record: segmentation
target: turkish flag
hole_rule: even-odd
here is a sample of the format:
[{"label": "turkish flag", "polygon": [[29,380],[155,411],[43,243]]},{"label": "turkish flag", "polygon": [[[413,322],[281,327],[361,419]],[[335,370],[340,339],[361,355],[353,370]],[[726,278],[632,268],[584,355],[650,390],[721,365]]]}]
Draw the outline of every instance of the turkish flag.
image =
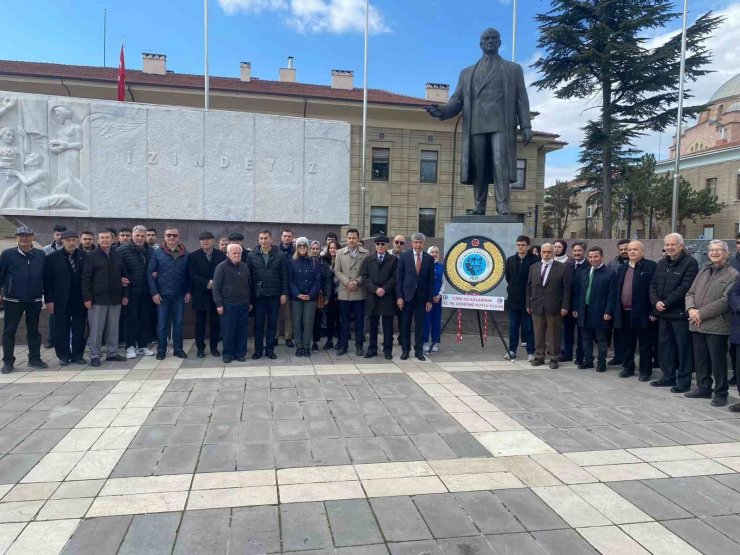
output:
[{"label": "turkish flag", "polygon": [[123,44],[121,47],[119,63],[118,76],[118,101],[125,101],[125,81],[126,75],[124,55],[124,49]]}]

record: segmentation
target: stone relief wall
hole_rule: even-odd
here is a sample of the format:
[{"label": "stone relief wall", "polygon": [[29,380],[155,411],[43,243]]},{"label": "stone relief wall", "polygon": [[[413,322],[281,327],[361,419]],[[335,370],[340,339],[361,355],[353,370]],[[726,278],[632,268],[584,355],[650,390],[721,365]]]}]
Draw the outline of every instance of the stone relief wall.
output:
[{"label": "stone relief wall", "polygon": [[215,111],[0,92],[0,214],[9,215],[274,222],[343,225],[349,221],[350,125],[345,123],[238,112]]}]

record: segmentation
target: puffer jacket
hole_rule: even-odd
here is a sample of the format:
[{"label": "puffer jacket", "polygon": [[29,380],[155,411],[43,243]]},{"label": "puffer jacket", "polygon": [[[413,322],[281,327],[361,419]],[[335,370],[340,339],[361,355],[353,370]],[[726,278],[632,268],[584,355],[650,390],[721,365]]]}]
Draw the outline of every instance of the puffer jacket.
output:
[{"label": "puffer jacket", "polygon": [[138,249],[132,241],[116,249],[121,259],[123,267],[123,276],[130,280],[129,289],[130,293],[140,293],[148,291],[147,274],[147,270],[153,249],[149,245],[145,243],[143,249]]},{"label": "puffer jacket", "polygon": [[701,270],[694,281],[685,298],[686,311],[693,308],[698,309],[701,320],[701,325],[697,327],[689,320],[689,330],[700,333],[722,335],[730,335],[731,327],[731,318],[728,297],[738,281],[738,272],[727,263],[718,269],[711,264]]},{"label": "puffer jacket", "polygon": [[[167,247],[163,245],[158,249],[154,249],[149,261],[147,277],[150,295],[158,294],[164,297],[176,297],[183,296],[190,291],[191,286],[188,265],[189,255],[186,251],[184,245],[177,246],[182,254],[175,258]],[[157,278],[152,277],[157,272]]]},{"label": "puffer jacket", "polygon": [[83,302],[91,301],[95,304],[102,305],[122,305],[122,298],[128,297],[128,288],[123,287],[121,280],[122,274],[122,264],[119,253],[111,247],[107,255],[102,249],[97,249],[86,255],[81,274],[81,286]]},{"label": "puffer jacket", "polygon": [[321,270],[320,266],[315,259],[308,257],[300,257],[288,259],[288,271],[291,300],[298,300],[297,295],[308,295],[312,301],[317,299],[321,286]]},{"label": "puffer jacket", "polygon": [[[650,300],[654,316],[658,316],[665,319],[674,320],[686,319],[685,298],[698,272],[698,264],[696,260],[684,251],[674,260],[667,256],[658,262],[650,287]],[[658,312],[655,306],[660,300],[664,303],[666,310],[662,312]]]},{"label": "puffer jacket", "polygon": [[250,271],[252,283],[252,293],[255,298],[275,297],[288,294],[287,261],[284,255],[277,246],[273,245],[266,263],[258,244],[249,254],[246,261]]},{"label": "puffer jacket", "polygon": [[31,302],[40,301],[44,292],[45,255],[41,249],[33,248],[27,255],[19,253],[19,247],[15,246],[4,250],[0,256],[0,285],[3,291],[3,296],[8,300],[23,302]]}]

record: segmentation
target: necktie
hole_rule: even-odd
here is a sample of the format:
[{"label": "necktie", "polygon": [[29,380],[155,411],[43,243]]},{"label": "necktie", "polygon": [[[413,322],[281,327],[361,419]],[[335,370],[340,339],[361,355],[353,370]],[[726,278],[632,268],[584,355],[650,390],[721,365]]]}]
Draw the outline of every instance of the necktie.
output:
[{"label": "necktie", "polygon": [[594,269],[592,268],[589,275],[588,284],[586,293],[586,297],[585,301],[586,305],[590,304],[591,291],[593,279],[594,271]]},{"label": "necktie", "polygon": [[383,259],[385,259],[381,256],[378,257],[379,264],[382,264],[383,263]]},{"label": "necktie", "polygon": [[542,265],[541,278],[541,283],[544,287],[545,283],[545,276],[549,265],[545,264]]},{"label": "necktie", "polygon": [[74,259],[73,255],[69,255],[69,257],[68,257],[71,268],[74,274],[76,270]]},{"label": "necktie", "polygon": [[212,252],[208,252],[207,254],[206,252],[208,262],[210,263],[211,262]]},{"label": "necktie", "polygon": [[416,261],[416,273],[419,274],[421,269],[421,253],[416,253],[417,260]]}]

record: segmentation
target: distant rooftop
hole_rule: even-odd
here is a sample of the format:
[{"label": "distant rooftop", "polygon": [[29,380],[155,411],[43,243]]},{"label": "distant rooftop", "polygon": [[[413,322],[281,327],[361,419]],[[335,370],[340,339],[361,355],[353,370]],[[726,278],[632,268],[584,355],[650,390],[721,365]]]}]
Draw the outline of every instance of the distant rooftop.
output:
[{"label": "distant rooftop", "polygon": [[740,96],[740,72],[720,86],[710,98],[708,103],[712,103],[721,99],[732,97]]}]

